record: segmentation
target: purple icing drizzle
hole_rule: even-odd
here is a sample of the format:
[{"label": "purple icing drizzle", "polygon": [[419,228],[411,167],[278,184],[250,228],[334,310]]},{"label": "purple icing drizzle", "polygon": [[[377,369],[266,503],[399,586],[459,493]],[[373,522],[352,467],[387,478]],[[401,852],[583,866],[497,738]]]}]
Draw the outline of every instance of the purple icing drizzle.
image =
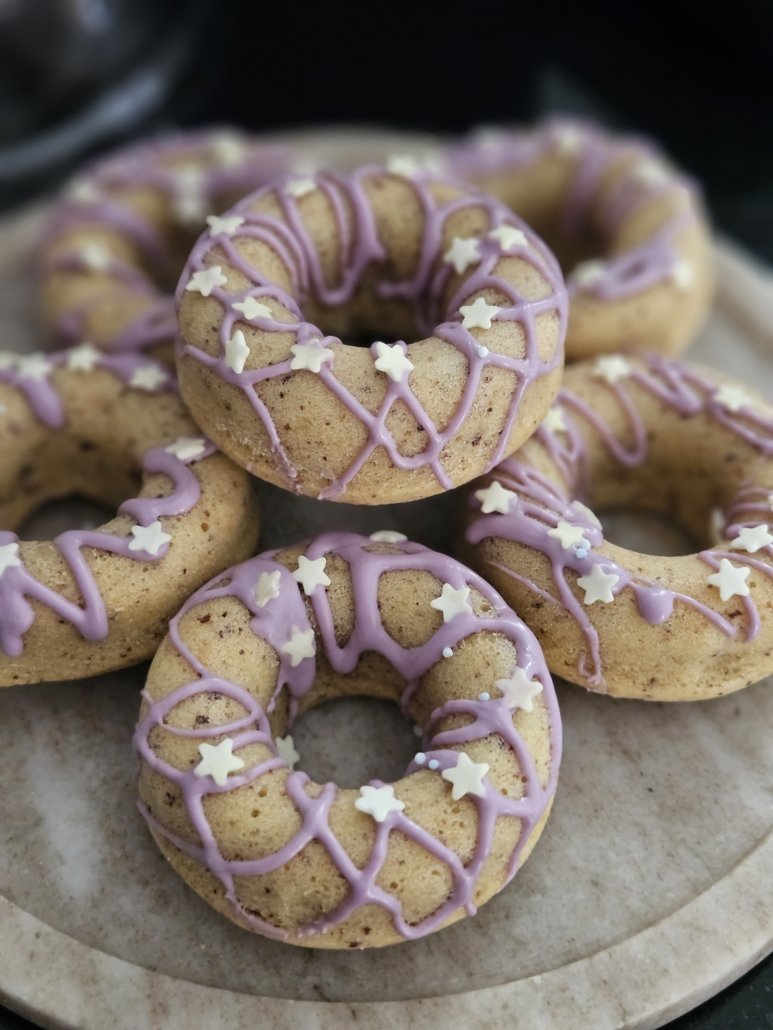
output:
[{"label": "purple icing drizzle", "polygon": [[[734,413],[717,400],[718,385],[691,367],[658,356],[639,356],[623,379],[603,385],[613,392],[629,423],[630,446],[618,439],[601,416],[588,403],[566,388],[560,391],[556,404],[564,412],[565,431],[554,432],[541,425],[528,447],[542,447],[558,469],[565,485],[560,485],[532,467],[527,451],[507,459],[495,470],[494,479],[516,495],[506,514],[495,513],[477,516],[468,527],[465,538],[472,545],[486,538],[499,538],[522,544],[543,554],[549,560],[557,597],[546,592],[518,572],[497,563],[495,567],[548,602],[564,607],[575,620],[584,637],[587,651],[579,657],[578,672],[592,687],[604,684],[599,638],[592,616],[592,607],[579,600],[565,574],[572,571],[578,578],[590,575],[595,567],[618,579],[610,588],[615,598],[628,587],[633,591],[639,616],[652,625],[661,625],[669,619],[677,602],[695,609],[727,637],[736,638],[737,626],[714,609],[695,598],[641,578],[598,549],[604,542],[603,532],[591,512],[578,499],[588,493],[588,460],[582,422],[596,430],[615,461],[631,469],[643,463],[648,454],[647,427],[626,384],[637,385],[684,417],[708,415],[729,432],[768,458],[773,457],[773,418],[756,407],[744,406]],[[771,490],[752,483],[741,487],[722,516],[722,537],[731,542],[744,527],[769,524],[773,515],[770,504]],[[713,548],[699,552],[695,557],[715,572],[724,558],[773,578],[773,545],[761,549],[764,560],[738,549]],[[561,520],[581,529],[590,546],[585,552],[564,548],[558,538],[548,535]],[[751,595],[738,597],[746,612],[745,642],[755,638],[759,630],[759,613]],[[471,492],[469,506],[478,510],[482,504]]]},{"label": "purple icing drizzle", "polygon": [[[228,902],[242,921],[265,936],[284,939],[291,935],[247,909],[238,900],[234,878],[269,873],[281,867],[313,841],[321,843],[350,889],[337,909],[292,935],[321,934],[337,926],[363,905],[377,904],[389,912],[397,933],[408,940],[430,933],[461,908],[473,915],[475,886],[490,849],[496,822],[502,816],[521,819],[521,831],[508,865],[508,880],[516,873],[524,844],[554,795],[561,749],[560,718],[552,683],[536,639],[486,582],[454,560],[409,542],[384,548],[355,534],[329,533],[310,541],[303,552],[311,559],[333,554],[349,563],[356,616],[351,636],[343,645],[338,644],[326,590],[318,585],[309,597],[315,625],[309,619],[299,585],[270,552],[231,569],[194,594],[170,623],[170,641],[198,677],[156,702],[146,694],[147,709],[135,732],[135,748],[151,769],[179,787],[199,844],[170,833],[141,803],[141,811],[153,830],[187,855],[206,866],[223,885]],[[264,858],[228,861],[221,853],[202,804],[208,795],[228,793],[286,766],[278,756],[230,776],[221,788],[208,776],[196,777],[193,766],[181,771],[158,757],[149,740],[157,726],[170,734],[202,740],[232,736],[234,753],[253,742],[275,749],[268,716],[283,690],[289,697],[291,722],[300,700],[314,685],[316,658],[304,658],[294,669],[280,649],[293,630],[315,630],[316,644],[334,670],[342,675],[352,672],[365,652],[382,654],[406,680],[401,703],[406,715],[423,676],[443,655],[444,648],[456,646],[473,633],[488,632],[508,637],[517,648],[517,667],[542,684],[542,697],[549,717],[551,750],[549,783],[542,789],[530,754],[513,724],[513,713],[504,698],[449,700],[432,712],[421,747],[437,774],[455,766],[460,754],[452,748],[496,734],[513,752],[525,781],[524,796],[516,800],[501,794],[485,777],[483,797],[471,797],[478,810],[477,843],[469,863],[401,811],[392,811],[375,828],[375,842],[363,869],[357,868],[329,826],[329,812],[340,791],[334,783],[325,784],[315,799],[307,794],[308,776],[300,771],[287,773],[284,789],[301,816],[302,825],[285,846]],[[252,613],[251,630],[275,649],[281,662],[273,694],[265,710],[243,686],[223,679],[197,659],[181,639],[180,620],[191,610],[211,599],[234,596]],[[424,569],[455,588],[467,586],[480,592],[492,607],[489,616],[463,612],[444,623],[425,644],[406,650],[388,635],[381,622],[377,601],[378,580],[385,572],[402,569]],[[416,925],[405,920],[398,897],[376,884],[394,830],[404,834],[450,868],[453,883],[447,901]],[[227,724],[180,729],[165,721],[174,708],[186,699],[217,692],[239,703],[245,714]],[[279,572],[279,594],[260,609],[254,593],[260,574]],[[470,723],[453,730],[433,729],[446,717],[457,714],[470,717]],[[413,761],[404,775],[426,772],[427,766]]]},{"label": "purple icing drizzle", "polygon": [[[298,213],[298,200],[285,189],[286,179],[242,200],[228,213],[241,215],[245,222],[231,235],[207,233],[196,244],[177,288],[178,307],[193,274],[218,262],[207,260],[214,247],[223,250],[227,262],[253,284],[238,296],[216,286],[210,293],[224,308],[219,330],[220,354],[213,356],[186,341],[179,341],[180,351],[216,371],[226,382],[242,390],[264,428],[286,476],[292,484],[298,479],[273,419],[256,389],[261,382],[298,374],[291,369],[292,356],[269,365],[236,373],[225,361],[225,347],[239,321],[261,330],[292,334],[297,344],[317,341],[335,355],[321,367],[319,376],[334,396],[362,422],[369,440],[347,470],[319,495],[321,500],[338,498],[377,449],[383,447],[394,467],[406,470],[430,467],[443,489],[454,486],[440,460],[444,447],[458,434],[472,410],[485,369],[493,367],[515,372],[517,383],[499,441],[486,467],[491,468],[503,458],[524,392],[534,380],[562,366],[567,304],[561,273],[556,260],[535,234],[500,202],[475,192],[442,204],[434,199],[429,189],[438,179],[429,173],[418,171],[409,180],[423,210],[424,228],[417,270],[404,281],[380,281],[375,289],[380,299],[399,299],[410,303],[420,330],[439,338],[461,351],[468,363],[468,378],[456,412],[442,430],[434,424],[411,388],[409,374],[396,381],[388,377],[385,396],[376,414],[370,412],[335,375],[335,357],[343,342],[304,320],[300,307],[309,295],[325,306],[339,306],[349,301],[369,267],[385,262],[386,251],[379,239],[374,214],[365,189],[365,180],[388,173],[380,167],[364,167],[347,176],[320,173],[313,179],[335,213],[343,266],[339,283],[326,285],[317,251]],[[521,228],[528,242],[505,251],[528,263],[550,284],[550,294],[538,300],[527,300],[493,270],[503,252],[493,239],[480,236],[480,258],[446,305],[441,299],[454,273],[451,264],[439,263],[446,220],[457,211],[476,208],[486,211],[492,229],[503,225]],[[462,322],[459,306],[483,290],[496,290],[508,299],[494,317],[497,322],[517,322],[525,335],[525,357],[515,358],[488,351]],[[238,238],[258,239],[272,247],[287,267],[292,281],[293,297],[250,265],[233,245]],[[402,455],[386,425],[388,415],[398,401],[404,404],[425,432],[426,448],[413,456]],[[248,319],[231,305],[247,298],[271,298],[289,310],[296,321],[290,323],[267,318]],[[560,319],[559,343],[550,361],[539,358],[536,318],[554,311]],[[258,198],[274,191],[287,222],[249,210]],[[410,355],[410,346],[401,340],[398,345]],[[350,228],[345,216],[347,209],[353,214]]]}]

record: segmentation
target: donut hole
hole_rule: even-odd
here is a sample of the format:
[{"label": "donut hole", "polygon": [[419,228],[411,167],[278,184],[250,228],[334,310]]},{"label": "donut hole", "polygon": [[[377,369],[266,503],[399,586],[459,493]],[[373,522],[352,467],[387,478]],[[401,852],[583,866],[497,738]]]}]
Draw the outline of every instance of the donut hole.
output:
[{"label": "donut hole", "polygon": [[69,529],[94,529],[110,521],[115,515],[115,509],[96,500],[76,494],[66,498],[64,504],[60,500],[44,502],[27,515],[15,531],[21,540],[49,540]]},{"label": "donut hole", "polygon": [[674,557],[693,553],[701,545],[692,534],[662,515],[628,508],[618,508],[594,511],[602,524],[605,539],[612,543],[629,550],[651,555]]}]

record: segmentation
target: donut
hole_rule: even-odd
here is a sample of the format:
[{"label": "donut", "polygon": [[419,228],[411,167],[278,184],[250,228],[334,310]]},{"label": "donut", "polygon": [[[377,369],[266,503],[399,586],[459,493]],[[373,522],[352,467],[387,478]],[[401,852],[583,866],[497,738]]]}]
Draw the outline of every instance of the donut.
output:
[{"label": "donut", "polygon": [[[178,370],[183,397],[200,425],[227,454],[251,472],[286,489],[323,499],[366,504],[413,500],[446,490],[491,468],[532,433],[556,396],[562,367],[566,296],[557,263],[538,238],[500,203],[435,174],[408,157],[347,173],[286,178],[242,200],[197,241],[177,291],[179,321]],[[430,335],[406,345],[417,333]]]},{"label": "donut", "polygon": [[[384,530],[369,537],[333,532],[250,560],[217,577],[183,604],[150,668],[134,740],[140,760],[139,808],[164,856],[189,885],[215,909],[245,929],[293,944],[323,948],[372,948],[424,936],[469,914],[507,884],[529,854],[547,819],[554,794],[561,749],[561,724],[553,686],[533,635],[487,583],[454,560]],[[395,701],[423,733],[419,750],[397,783],[374,781],[357,789],[315,783],[295,765],[299,756],[287,731],[296,715],[327,699],[362,694]]]},{"label": "donut", "polygon": [[285,146],[258,142],[229,129],[213,129],[179,134],[137,144],[117,151],[71,182],[48,221],[40,253],[41,297],[44,323],[56,346],[68,346],[86,342],[111,351],[149,349],[155,357],[170,353],[177,328],[171,292],[192,243],[209,218],[290,166]]},{"label": "donut", "polygon": [[70,529],[44,541],[21,539],[10,529],[0,529],[0,686],[85,677],[135,664],[152,656],[182,600],[220,569],[253,553],[257,535],[257,513],[248,476],[205,439],[186,413],[168,368],[139,354],[108,355],[89,345],[50,355],[0,353],[0,527],[19,527],[30,514],[47,502],[77,495],[117,507],[117,515],[98,529]]},{"label": "donut", "polygon": [[550,121],[530,130],[487,130],[472,135],[449,149],[446,160],[455,173],[504,201],[540,233],[556,253],[566,273],[571,304],[566,344],[567,361],[620,350],[642,350],[676,356],[693,340],[709,311],[714,277],[710,235],[697,187],[682,173],[673,167],[653,143],[638,136],[614,135],[593,124],[574,121]]},{"label": "donut", "polygon": [[[773,534],[773,410],[760,397],[731,377],[658,356],[607,355],[569,368],[558,401],[534,437],[488,477],[471,487],[464,553],[472,565],[490,580],[537,634],[552,672],[587,688],[616,696],[666,701],[712,698],[738,690],[773,672]],[[667,557],[633,552],[607,540],[593,508],[652,512],[676,523],[702,548],[696,553]]]}]

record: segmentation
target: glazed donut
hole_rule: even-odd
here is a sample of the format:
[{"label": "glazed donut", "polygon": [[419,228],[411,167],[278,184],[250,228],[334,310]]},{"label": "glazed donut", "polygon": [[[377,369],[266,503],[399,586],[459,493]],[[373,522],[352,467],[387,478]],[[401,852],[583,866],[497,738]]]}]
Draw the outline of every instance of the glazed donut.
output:
[{"label": "glazed donut", "polygon": [[532,130],[491,130],[477,133],[451,148],[447,160],[452,171],[507,203],[544,238],[560,259],[566,274],[571,306],[565,353],[569,361],[616,350],[641,350],[677,354],[692,341],[708,313],[714,278],[710,236],[696,186],[672,166],[652,143],[639,137],[616,136],[595,125],[571,121],[551,121]]},{"label": "glazed donut", "polygon": [[[485,582],[457,562],[387,531],[371,535],[327,534],[300,545],[254,558],[218,577],[184,604],[150,669],[134,743],[140,757],[140,808],[162,853],[187,883],[217,910],[246,929],[294,944],[324,948],[366,948],[420,937],[462,918],[504,887],[529,854],[547,819],[555,788],[561,748],[560,720],[552,683],[533,635]],[[400,780],[389,785],[377,780],[356,790],[318,784],[293,766],[299,757],[287,730],[295,715],[325,700],[349,694],[395,700],[424,733],[421,748]]]},{"label": "glazed donut", "polygon": [[[177,294],[181,336],[177,364],[182,393],[195,418],[222,449],[246,469],[284,488],[323,499],[369,504],[418,499],[465,482],[494,465],[532,433],[557,394],[562,366],[566,296],[557,263],[538,238],[499,202],[441,178],[403,157],[382,167],[364,167],[348,175],[320,174],[286,179],[242,200],[198,241],[182,276]],[[367,348],[343,343],[338,335],[353,337],[377,328],[379,338]],[[431,335],[415,343],[386,342],[418,332]]]},{"label": "glazed donut", "polygon": [[[543,645],[551,672],[596,691],[649,700],[695,700],[728,694],[773,673],[773,534],[773,410],[755,394],[727,376],[655,356],[606,356],[570,367],[556,405],[536,434],[522,449],[471,490],[466,556],[521,614]],[[632,552],[605,540],[600,522],[584,501],[601,510],[622,508],[665,515],[705,547],[697,553],[668,558]]]},{"label": "glazed donut", "polygon": [[116,152],[73,181],[50,217],[41,249],[41,294],[44,322],[56,345],[67,346],[87,341],[100,348],[119,351],[150,348],[157,357],[169,352],[177,330],[171,292],[192,242],[210,217],[289,167],[289,157],[284,146],[257,142],[228,128],[181,134],[135,145]]},{"label": "glazed donut", "polygon": [[76,495],[118,506],[117,516],[96,530],[71,529],[47,541],[20,540],[10,529],[0,529],[0,686],[83,677],[136,664],[152,655],[182,600],[217,571],[252,552],[257,536],[257,515],[248,477],[201,435],[185,410],[167,368],[139,354],[107,355],[88,345],[51,355],[0,353],[0,527],[15,527],[44,503]]}]

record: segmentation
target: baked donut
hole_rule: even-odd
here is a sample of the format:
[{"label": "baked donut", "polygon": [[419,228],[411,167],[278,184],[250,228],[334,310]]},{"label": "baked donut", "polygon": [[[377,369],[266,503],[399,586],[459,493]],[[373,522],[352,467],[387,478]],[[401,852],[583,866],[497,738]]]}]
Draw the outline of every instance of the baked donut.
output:
[{"label": "baked donut", "polygon": [[[467,529],[465,556],[490,580],[537,634],[552,672],[601,693],[651,700],[695,700],[728,694],[773,673],[773,534],[773,410],[757,395],[728,376],[655,356],[609,356],[569,368],[557,403],[535,436],[518,452],[470,490],[471,521]],[[585,502],[600,510],[622,508],[667,516],[702,546],[699,552],[671,558],[632,552],[606,540],[600,522]]]},{"label": "baked donut", "polygon": [[[259,556],[219,576],[185,603],[151,665],[134,741],[140,760],[140,809],[163,854],[187,883],[217,910],[246,929],[294,944],[324,948],[372,948],[425,935],[472,913],[510,880],[536,843],[552,804],[561,752],[560,720],[552,683],[533,635],[485,582],[457,562],[387,531],[369,537],[329,533],[297,546]],[[424,733],[419,751],[400,780],[347,789],[315,783],[293,767],[299,756],[287,731],[295,715],[323,701],[348,694],[395,700]]]},{"label": "baked donut", "polygon": [[84,677],[138,663],[153,654],[180,602],[219,569],[252,553],[257,537],[257,514],[248,476],[205,439],[186,413],[167,368],[139,354],[107,355],[87,345],[52,355],[0,353],[0,527],[16,527],[41,504],[75,495],[118,506],[117,516],[96,530],[72,529],[46,541],[21,540],[9,529],[0,529],[0,686]]},{"label": "baked donut", "polygon": [[87,341],[100,348],[119,351],[150,348],[157,357],[169,352],[177,330],[171,293],[192,242],[205,225],[206,216],[215,216],[240,197],[288,169],[290,162],[286,146],[255,141],[230,129],[211,129],[165,137],[119,150],[73,181],[51,215],[41,249],[41,294],[44,322],[56,345],[67,346]]},{"label": "baked donut", "polygon": [[[566,296],[557,263],[538,238],[500,203],[401,158],[381,167],[363,167],[348,175],[324,174],[286,179],[242,200],[196,243],[177,292],[181,339],[177,365],[183,397],[201,426],[238,464],[281,487],[324,499],[366,504],[412,500],[448,489],[489,469],[532,433],[556,396],[562,367]],[[354,339],[367,333],[368,347],[342,343],[339,335]],[[430,336],[408,345],[397,338],[419,332]]]},{"label": "baked donut", "polygon": [[677,354],[693,340],[709,311],[714,279],[710,235],[697,188],[685,175],[674,168],[652,143],[640,137],[609,134],[599,126],[578,121],[549,121],[532,130],[484,130],[450,148],[447,161],[454,172],[507,203],[543,237],[558,256],[567,275],[571,311],[565,348],[568,361],[606,352],[631,349]]}]

